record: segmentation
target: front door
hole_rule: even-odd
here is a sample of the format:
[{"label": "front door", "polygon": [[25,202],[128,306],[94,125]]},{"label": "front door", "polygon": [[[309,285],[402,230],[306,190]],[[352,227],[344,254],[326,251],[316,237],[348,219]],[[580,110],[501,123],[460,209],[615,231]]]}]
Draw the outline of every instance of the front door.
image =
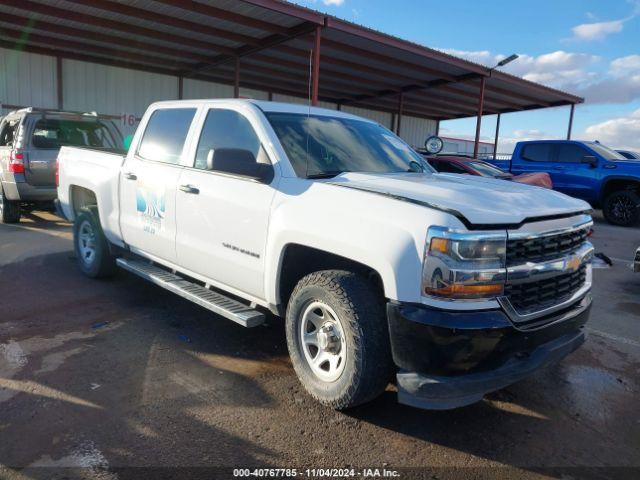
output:
[{"label": "front door", "polygon": [[136,152],[130,153],[122,168],[120,179],[120,221],[123,239],[133,250],[173,264],[176,260],[176,195],[178,180],[183,168],[180,164],[189,130],[196,113],[196,108],[160,108],[151,114]]},{"label": "front door", "polygon": [[248,116],[232,108],[212,108],[206,114],[201,135],[194,153],[193,168],[185,168],[180,176],[176,202],[178,223],[177,244],[178,263],[191,271],[211,280],[214,285],[229,287],[257,298],[265,298],[263,278],[265,249],[270,209],[275,191],[272,186],[239,176],[234,176],[207,169],[207,156],[212,149],[227,148],[250,150],[259,161],[267,161],[261,142]]}]

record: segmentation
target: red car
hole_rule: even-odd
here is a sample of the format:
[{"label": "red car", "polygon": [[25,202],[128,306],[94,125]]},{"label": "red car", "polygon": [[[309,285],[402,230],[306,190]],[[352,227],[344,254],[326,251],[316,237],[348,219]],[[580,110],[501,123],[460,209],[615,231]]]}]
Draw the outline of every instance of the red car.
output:
[{"label": "red car", "polygon": [[496,167],[486,162],[471,157],[467,157],[450,155],[426,156],[425,158],[436,171],[443,173],[450,173],[465,174],[509,180],[550,189],[553,187],[549,174],[542,172],[523,174],[515,176]]}]

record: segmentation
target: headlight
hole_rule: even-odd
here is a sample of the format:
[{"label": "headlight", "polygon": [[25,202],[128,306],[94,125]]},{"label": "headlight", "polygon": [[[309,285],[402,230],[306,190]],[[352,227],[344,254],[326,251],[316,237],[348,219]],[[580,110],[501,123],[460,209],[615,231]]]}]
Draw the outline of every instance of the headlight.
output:
[{"label": "headlight", "polygon": [[453,232],[443,227],[431,227],[428,232],[423,269],[422,288],[423,295],[441,297],[451,299],[488,299],[503,295],[506,276],[505,258],[506,250],[506,234],[490,232],[466,233]]}]

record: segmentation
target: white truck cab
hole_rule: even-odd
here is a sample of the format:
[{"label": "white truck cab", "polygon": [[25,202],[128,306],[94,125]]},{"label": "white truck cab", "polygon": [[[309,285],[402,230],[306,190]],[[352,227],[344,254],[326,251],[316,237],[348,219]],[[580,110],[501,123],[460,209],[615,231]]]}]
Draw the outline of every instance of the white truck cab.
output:
[{"label": "white truck cab", "polygon": [[287,104],[232,99],[159,102],[148,107],[126,155],[64,147],[59,154],[59,204],[65,217],[74,221],[75,246],[81,270],[90,277],[106,276],[121,267],[247,327],[263,323],[266,311],[285,317],[287,340],[294,368],[305,388],[320,402],[340,409],[366,402],[382,392],[395,372],[400,402],[426,408],[452,408],[479,401],[485,393],[503,387],[570,353],[584,341],[583,327],[590,310],[591,258],[589,206],[584,202],[545,189],[491,179],[437,173],[401,139],[377,123],[337,111]]}]

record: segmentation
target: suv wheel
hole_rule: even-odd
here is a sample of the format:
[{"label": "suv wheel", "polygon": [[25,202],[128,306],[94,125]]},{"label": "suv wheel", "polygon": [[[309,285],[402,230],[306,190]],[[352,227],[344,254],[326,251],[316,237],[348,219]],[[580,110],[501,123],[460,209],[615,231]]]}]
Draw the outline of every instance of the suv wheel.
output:
[{"label": "suv wheel", "polygon": [[92,278],[108,277],[114,274],[116,269],[115,258],[110,253],[107,240],[100,225],[98,214],[97,207],[90,207],[82,209],[75,219],[73,231],[74,235],[74,246],[76,255],[80,269],[84,274]]},{"label": "suv wheel", "polygon": [[631,226],[637,224],[640,219],[640,197],[632,191],[628,190],[621,190],[608,195],[605,199],[603,206],[603,215],[609,223],[622,226]]},{"label": "suv wheel", "polygon": [[391,377],[394,367],[392,361],[383,299],[366,279],[351,272],[336,270],[330,270],[312,273],[303,278],[294,289],[287,308],[286,321],[287,344],[294,368],[305,389],[320,403],[338,409],[349,408],[371,400],[383,392]]},{"label": "suv wheel", "polygon": [[19,222],[21,215],[20,205],[19,202],[9,200],[4,196],[4,192],[0,184],[0,223],[6,223],[6,224]]}]

